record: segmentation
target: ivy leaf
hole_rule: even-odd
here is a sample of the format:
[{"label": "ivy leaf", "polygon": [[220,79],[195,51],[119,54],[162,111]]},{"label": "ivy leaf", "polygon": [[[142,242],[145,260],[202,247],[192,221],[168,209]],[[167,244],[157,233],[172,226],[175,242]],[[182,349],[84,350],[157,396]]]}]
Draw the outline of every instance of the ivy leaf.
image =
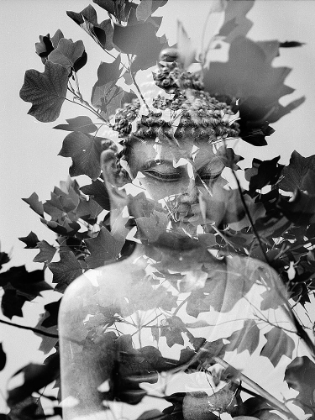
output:
[{"label": "ivy leaf", "polygon": [[296,398],[304,404],[307,405],[302,407],[307,410],[306,413],[313,413],[312,408],[315,409],[315,386],[314,382],[315,372],[315,364],[306,356],[301,357],[296,357],[287,367],[285,373],[285,380],[288,384],[289,387],[294,389],[299,392],[298,396]]},{"label": "ivy leaf", "polygon": [[292,338],[287,335],[284,331],[276,327],[274,327],[267,333],[263,335],[267,338],[267,342],[262,349],[260,353],[263,356],[267,357],[275,368],[277,366],[282,356],[285,355],[292,359],[292,354],[295,347],[295,344]]},{"label": "ivy leaf", "polygon": [[3,370],[6,364],[6,354],[3,349],[2,344],[1,342],[0,344],[0,371]]},{"label": "ivy leaf", "polygon": [[38,391],[42,388],[49,384],[58,377],[59,373],[59,354],[55,353],[49,359],[46,363],[42,365],[36,364],[31,363],[16,372],[13,377],[21,373],[25,374],[24,375],[24,383],[8,392],[8,405],[13,408],[16,404],[22,401],[26,398],[32,395],[32,393]]},{"label": "ivy leaf", "polygon": [[37,247],[37,242],[38,244],[39,240],[36,234],[31,231],[28,236],[19,238],[18,239],[26,244],[26,249],[33,249]]},{"label": "ivy leaf", "polygon": [[90,256],[86,258],[86,262],[89,268],[96,268],[104,265],[104,263],[108,261],[117,260],[123,244],[114,239],[108,230],[104,227],[102,227],[96,238],[86,240],[87,247],[91,254]]},{"label": "ivy leaf", "polygon": [[310,194],[315,194],[315,155],[304,157],[296,151],[294,151],[291,156],[289,165],[283,168],[282,175],[284,176],[283,180],[279,184],[279,186],[282,190],[294,192],[298,189],[306,191]]},{"label": "ivy leaf", "polygon": [[242,329],[235,331],[231,336],[227,338],[230,342],[225,350],[230,351],[237,350],[237,353],[240,353],[248,349],[249,354],[253,354],[257,347],[259,343],[259,330],[255,321],[253,320],[246,320]]},{"label": "ivy leaf", "polygon": [[33,260],[35,262],[46,263],[50,263],[55,254],[57,250],[55,247],[49,244],[44,240],[37,243],[36,248],[40,249],[40,252],[37,254]]},{"label": "ivy leaf", "polygon": [[184,345],[184,340],[182,336],[182,333],[186,333],[187,329],[185,325],[181,319],[176,316],[171,317],[166,320],[165,319],[165,323],[161,324],[161,336],[165,336],[166,338],[166,342],[169,347],[171,347],[175,344]]},{"label": "ivy leaf", "polygon": [[48,264],[49,269],[53,272],[53,283],[57,283],[56,290],[62,292],[63,292],[70,283],[82,274],[83,270],[79,262],[71,251],[60,252],[60,262],[55,262]]},{"label": "ivy leaf", "polygon": [[22,307],[27,300],[26,297],[19,295],[16,290],[12,289],[7,289],[2,297],[1,306],[2,311],[4,316],[5,316],[10,319],[14,316],[23,317]]},{"label": "ivy leaf", "polygon": [[81,40],[74,42],[70,39],[62,38],[59,42],[57,48],[52,51],[48,56],[48,60],[56,64],[59,64],[68,70],[68,74],[71,74],[72,69],[73,69],[76,62],[84,55],[85,49],[83,42]]},{"label": "ivy leaf", "polygon": [[66,120],[68,124],[60,124],[54,127],[55,129],[59,129],[67,131],[72,131],[81,132],[87,134],[95,132],[97,129],[97,127],[88,116],[80,116],[78,117],[73,118],[69,119],[66,119]]},{"label": "ivy leaf", "polygon": [[34,192],[29,198],[22,198],[22,200],[28,204],[29,204],[30,208],[38,214],[38,215],[43,216],[44,214],[44,210],[42,202],[39,201],[38,195]]},{"label": "ivy leaf", "polygon": [[45,71],[41,73],[35,70],[30,70],[26,71],[25,76],[24,83],[20,91],[20,95],[21,99],[27,102],[31,102],[32,106],[28,113],[36,118],[39,122],[54,122],[59,116],[62,105],[66,97],[68,81],[68,71],[60,65],[47,61],[45,64]]},{"label": "ivy leaf", "polygon": [[102,144],[104,139],[99,137],[94,136],[80,132],[73,132],[66,136],[63,142],[62,148],[59,153],[60,156],[72,158],[72,165],[69,170],[70,176],[86,175],[93,179],[97,179],[101,173],[100,160],[100,155],[102,151]]},{"label": "ivy leaf", "polygon": [[110,210],[110,203],[109,196],[104,183],[98,179],[94,181],[92,181],[92,184],[81,187],[81,191],[85,194],[91,196],[102,208],[106,210]]}]

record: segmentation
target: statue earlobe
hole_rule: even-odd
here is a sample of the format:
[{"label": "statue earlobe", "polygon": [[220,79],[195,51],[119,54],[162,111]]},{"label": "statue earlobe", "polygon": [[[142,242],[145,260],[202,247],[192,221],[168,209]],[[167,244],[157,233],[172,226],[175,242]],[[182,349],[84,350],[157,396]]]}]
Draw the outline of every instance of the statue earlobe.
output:
[{"label": "statue earlobe", "polygon": [[101,167],[106,188],[108,192],[110,198],[111,204],[111,209],[117,208],[119,209],[125,207],[127,204],[128,199],[125,190],[120,187],[122,187],[121,176],[121,169],[117,162],[117,158],[115,152],[109,149],[102,152],[100,160]]}]

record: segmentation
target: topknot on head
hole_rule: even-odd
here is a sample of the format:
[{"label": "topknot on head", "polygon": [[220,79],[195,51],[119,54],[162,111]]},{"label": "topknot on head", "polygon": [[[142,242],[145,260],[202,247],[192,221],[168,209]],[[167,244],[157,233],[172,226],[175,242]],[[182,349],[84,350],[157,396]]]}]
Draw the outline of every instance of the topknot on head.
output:
[{"label": "topknot on head", "polygon": [[119,136],[126,140],[129,136],[144,139],[154,139],[166,136],[178,139],[189,137],[211,141],[217,138],[238,137],[239,133],[239,125],[234,120],[234,114],[231,108],[227,103],[217,100],[204,90],[204,86],[198,73],[192,73],[184,69],[180,61],[178,51],[172,47],[161,51],[157,69],[153,74],[153,78],[156,85],[165,91],[167,96],[158,94],[152,99],[152,109],[147,108],[143,111],[139,100],[135,100],[116,111],[113,129],[119,132]]}]

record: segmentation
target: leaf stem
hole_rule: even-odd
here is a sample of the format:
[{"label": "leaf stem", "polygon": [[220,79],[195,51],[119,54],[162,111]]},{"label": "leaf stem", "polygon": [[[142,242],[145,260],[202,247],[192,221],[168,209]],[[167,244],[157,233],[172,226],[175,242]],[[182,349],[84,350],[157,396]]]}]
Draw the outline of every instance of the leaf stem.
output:
[{"label": "leaf stem", "polygon": [[131,61],[130,56],[131,55],[127,54],[129,65],[129,73],[133,82],[133,83],[137,90],[140,96],[148,111],[150,111],[150,109],[147,103],[144,98],[142,93],[134,77],[133,73],[132,73],[130,68],[131,66]]},{"label": "leaf stem", "polygon": [[[255,382],[240,372],[238,372],[238,378],[252,388],[256,392],[288,416],[289,416],[289,419],[295,420],[299,420],[286,406],[285,404],[281,402]],[[226,369],[232,367],[231,365],[226,362],[222,359],[214,355],[213,359],[222,366]]]},{"label": "leaf stem", "polygon": [[58,340],[59,336],[56,334],[46,332],[36,328],[25,326],[18,324],[10,322],[0,319],[0,323],[18,328],[26,330],[29,330],[37,334],[53,338],[57,338]]}]

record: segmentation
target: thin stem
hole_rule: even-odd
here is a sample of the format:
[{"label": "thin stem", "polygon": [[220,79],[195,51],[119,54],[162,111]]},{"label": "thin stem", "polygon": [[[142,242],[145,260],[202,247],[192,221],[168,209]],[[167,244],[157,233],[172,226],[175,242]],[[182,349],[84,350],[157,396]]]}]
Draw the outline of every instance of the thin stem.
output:
[{"label": "thin stem", "polygon": [[[286,406],[285,404],[281,402],[272,395],[271,394],[245,375],[240,372],[238,372],[238,378],[252,388],[256,392],[288,416],[289,416],[289,419],[295,420],[299,420]],[[214,355],[213,359],[222,366],[226,369],[233,367],[220,358]]]},{"label": "thin stem", "polygon": [[57,338],[58,340],[59,336],[57,335],[52,333],[46,332],[36,328],[25,326],[18,324],[10,322],[0,319],[0,323],[4,324],[18,328],[26,330],[29,330],[37,334],[53,338]]},{"label": "thin stem", "polygon": [[129,65],[129,70],[128,70],[132,80],[140,96],[148,111],[150,111],[150,109],[142,94],[138,85],[130,68],[131,66],[131,61],[130,56],[131,55],[127,54]]}]

